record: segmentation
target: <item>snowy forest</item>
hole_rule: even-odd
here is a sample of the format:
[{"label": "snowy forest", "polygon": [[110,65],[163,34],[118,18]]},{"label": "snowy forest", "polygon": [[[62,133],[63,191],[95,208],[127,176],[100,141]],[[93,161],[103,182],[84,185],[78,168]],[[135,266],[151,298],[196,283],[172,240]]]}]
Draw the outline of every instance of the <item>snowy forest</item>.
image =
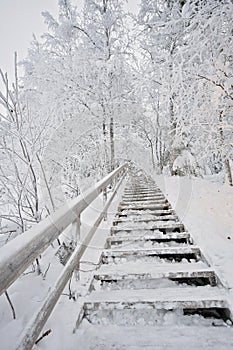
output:
[{"label": "snowy forest", "polygon": [[124,161],[131,160],[145,169],[148,173],[205,178],[215,178],[232,187],[233,131],[232,105],[233,95],[232,26],[233,4],[230,0],[141,0],[137,15],[126,11],[124,0],[85,0],[83,8],[78,8],[69,0],[58,0],[59,15],[56,19],[47,11],[42,12],[48,30],[40,39],[34,36],[25,59],[19,62],[15,52],[14,83],[9,82],[7,73],[1,70],[0,113],[0,199],[1,213],[0,230],[4,237],[1,245],[40,221],[61,205],[66,198],[73,198],[115,168]]}]

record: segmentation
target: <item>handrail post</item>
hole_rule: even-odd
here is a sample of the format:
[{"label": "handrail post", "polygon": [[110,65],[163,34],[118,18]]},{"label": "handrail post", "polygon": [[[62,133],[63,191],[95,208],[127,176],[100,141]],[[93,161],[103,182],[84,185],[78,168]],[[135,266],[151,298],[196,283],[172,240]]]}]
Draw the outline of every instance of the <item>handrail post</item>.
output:
[{"label": "handrail post", "polygon": [[[103,205],[104,207],[107,201],[107,186],[103,191]],[[108,220],[107,219],[107,212],[105,212],[104,217],[104,221]]]},{"label": "handrail post", "polygon": [[76,220],[72,222],[71,227],[71,238],[74,245],[75,248],[77,245],[77,243],[80,239],[80,227],[81,225],[80,214],[78,214]]}]

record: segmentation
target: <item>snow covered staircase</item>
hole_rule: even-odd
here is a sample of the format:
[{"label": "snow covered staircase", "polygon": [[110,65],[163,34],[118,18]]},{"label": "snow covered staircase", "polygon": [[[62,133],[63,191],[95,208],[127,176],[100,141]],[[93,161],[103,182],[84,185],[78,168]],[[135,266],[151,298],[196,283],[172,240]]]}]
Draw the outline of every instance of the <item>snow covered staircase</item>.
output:
[{"label": "snow covered staircase", "polygon": [[[169,342],[159,339],[156,335],[168,337],[165,326],[169,324],[172,333],[175,327],[183,342],[180,346],[187,346],[191,349],[195,349],[204,343],[202,338],[199,343],[194,334],[193,343],[195,347],[190,346],[190,338],[185,333],[192,334],[193,328],[197,327],[196,331],[204,337],[203,326],[208,337],[216,337],[214,326],[219,326],[220,337],[225,337],[229,349],[233,345],[231,316],[228,306],[226,292],[215,274],[202,254],[201,250],[197,247],[165,197],[153,181],[142,173],[132,168],[130,178],[127,185],[109,236],[106,243],[106,248],[101,255],[101,266],[94,274],[90,289],[90,293],[84,300],[81,328],[87,336],[85,349],[91,349],[93,345],[97,350],[105,347],[98,347],[99,343],[109,349],[141,349],[145,346],[149,349],[166,349],[166,345],[175,350]],[[142,344],[140,340],[139,334],[146,336],[151,340]],[[225,349],[220,347],[208,347],[208,343],[205,349]],[[126,337],[134,331],[134,340]],[[115,333],[115,338],[111,338],[110,333]]]}]

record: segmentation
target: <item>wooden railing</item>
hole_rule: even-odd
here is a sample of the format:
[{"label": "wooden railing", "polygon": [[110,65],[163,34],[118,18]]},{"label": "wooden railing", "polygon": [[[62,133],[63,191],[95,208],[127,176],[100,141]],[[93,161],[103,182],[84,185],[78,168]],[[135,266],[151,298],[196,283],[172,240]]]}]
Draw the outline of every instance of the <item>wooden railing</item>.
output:
[{"label": "wooden railing", "polygon": [[71,277],[74,270],[78,265],[81,257],[92,238],[101,221],[105,216],[108,208],[112,201],[126,173],[128,165],[126,163],[116,169],[90,189],[80,195],[76,198],[66,203],[63,207],[59,209],[44,220],[27,231],[14,239],[0,249],[0,294],[2,294],[29,266],[68,226],[72,224],[73,237],[77,241],[80,227],[80,215],[84,209],[86,209],[101,192],[106,192],[107,186],[114,182],[117,184],[110,198],[106,203],[102,212],[90,231],[75,249],[60,275],[44,301],[42,306],[39,311],[35,314],[26,328],[23,336],[17,349],[23,350],[27,350],[31,349],[58,300],[67,283]]}]

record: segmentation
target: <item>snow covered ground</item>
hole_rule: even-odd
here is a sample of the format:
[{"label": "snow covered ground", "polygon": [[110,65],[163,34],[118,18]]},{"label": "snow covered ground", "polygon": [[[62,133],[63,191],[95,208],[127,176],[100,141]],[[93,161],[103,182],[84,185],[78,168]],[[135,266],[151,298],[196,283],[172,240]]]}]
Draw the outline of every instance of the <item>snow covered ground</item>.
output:
[{"label": "snow covered ground", "polygon": [[[47,323],[45,330],[51,329],[52,333],[38,344],[34,349],[49,350],[53,349],[60,350],[74,350],[109,349],[120,350],[125,349],[136,350],[144,348],[149,349],[169,349],[176,350],[185,348],[188,343],[191,350],[202,349],[227,350],[233,347],[233,331],[231,327],[221,327],[220,334],[217,328],[206,325],[199,326],[201,320],[199,316],[193,316],[194,325],[190,327],[184,322],[183,327],[177,327],[174,323],[174,319],[168,315],[163,326],[157,326],[154,335],[147,338],[146,328],[142,326],[138,327],[126,326],[123,333],[118,325],[100,326],[92,326],[87,321],[83,322],[79,330],[73,333],[80,305],[79,301],[69,300],[67,296],[63,295]],[[215,270],[226,288],[231,292],[233,288],[233,222],[232,218],[233,210],[233,188],[206,180],[156,176],[156,182],[167,197],[180,218],[193,238],[195,242],[201,249],[209,262]],[[31,274],[24,276],[8,290],[16,309],[17,320],[12,320],[10,309],[4,296],[0,296],[0,329],[1,349],[6,350],[14,350],[21,330],[25,325],[28,318],[26,309],[35,310],[49,287],[48,280],[51,281],[53,270],[60,270],[61,264],[49,269],[46,280],[43,280],[41,276],[36,277]],[[108,234],[117,204],[120,199],[120,194],[110,209],[111,214],[107,222],[105,222],[99,232],[103,238],[94,244],[85,257],[85,261],[90,260],[90,265],[86,264],[86,269],[93,269],[103,240]],[[87,231],[94,219],[101,205],[97,198],[96,207],[86,214],[86,223],[82,228]],[[74,278],[72,288],[78,292],[79,284]],[[228,342],[229,338],[232,338],[232,343]],[[45,258],[44,271],[47,263]],[[233,293],[229,300],[233,300]],[[22,281],[26,282],[26,288]]]}]

